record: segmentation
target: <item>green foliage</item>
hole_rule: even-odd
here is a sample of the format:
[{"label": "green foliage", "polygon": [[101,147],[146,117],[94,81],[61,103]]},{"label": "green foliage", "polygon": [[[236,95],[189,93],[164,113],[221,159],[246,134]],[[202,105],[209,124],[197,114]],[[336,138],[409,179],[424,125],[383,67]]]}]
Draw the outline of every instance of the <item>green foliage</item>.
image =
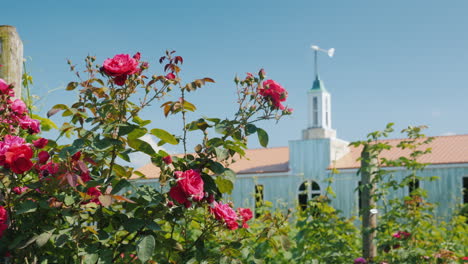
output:
[{"label": "green foliage", "polygon": [[[2,163],[0,178],[0,206],[7,209],[8,222],[0,222],[0,228],[8,227],[3,235],[0,231],[0,256],[10,255],[6,260],[15,263],[213,263],[241,259],[244,254],[253,260],[255,252],[241,252],[252,245],[258,237],[271,239],[284,248],[289,243],[286,217],[278,213],[264,218],[264,222],[256,221],[253,229],[246,229],[247,220],[228,206],[239,219],[234,222],[245,227],[231,226],[229,231],[226,221],[214,215],[214,201],[220,201],[223,195],[232,193],[236,175],[227,167],[245,154],[248,135],[258,133],[261,144],[267,146],[268,134],[253,124],[258,121],[278,118],[291,112],[279,110],[269,99],[258,93],[265,76],[236,82],[239,96],[239,108],[232,118],[197,118],[188,122],[189,114],[194,115],[197,107],[186,99],[185,94],[215,81],[207,77],[183,83],[179,75],[183,59],[172,52],[167,52],[160,60],[167,74],[147,76],[149,65],[140,60],[140,56],[117,55],[135,69],[121,71],[96,65],[93,56],[86,57],[84,71],[79,71],[69,62],[70,68],[78,78],[67,85],[66,90],[76,92],[79,98],[72,105],[56,104],[47,114],[47,118],[36,117],[46,131],[57,127],[49,118],[59,114],[67,120],[59,129],[60,138],[32,151],[34,167],[21,174],[14,173]],[[139,152],[149,155],[154,165],[159,168],[159,188],[136,185],[133,179],[146,176],[131,167],[118,163],[120,158],[128,162],[131,154]],[[151,121],[140,118],[141,112],[160,100],[164,115],[178,115],[183,125],[182,131],[170,132],[160,128],[150,128]],[[188,172],[198,175],[203,183],[202,197],[188,195],[184,204],[172,192],[180,190],[178,174]],[[151,134],[160,139],[159,144],[183,144],[184,155],[171,157],[163,150],[157,151],[140,138]],[[193,154],[186,154],[187,133],[202,132],[204,137]],[[18,126],[12,133],[27,140],[29,146],[40,137]],[[5,124],[1,126],[0,141],[4,140],[11,129]],[[181,99],[175,101],[164,101],[171,92]],[[59,141],[64,136],[73,139],[62,146]],[[40,160],[41,151],[50,155],[45,162]],[[25,84],[31,84],[32,78],[25,74]],[[1,109],[0,115],[11,114]],[[12,189],[21,187],[21,192]],[[270,223],[267,228],[262,223]]]},{"label": "green foliage", "polygon": [[336,210],[329,205],[329,198],[324,196],[318,196],[308,203],[306,210],[299,212],[296,224],[297,233],[296,238],[297,247],[293,249],[294,259],[299,263],[350,263],[350,261],[360,256],[358,235],[359,235],[358,229],[354,224],[355,219],[345,219],[339,215],[340,212]]}]

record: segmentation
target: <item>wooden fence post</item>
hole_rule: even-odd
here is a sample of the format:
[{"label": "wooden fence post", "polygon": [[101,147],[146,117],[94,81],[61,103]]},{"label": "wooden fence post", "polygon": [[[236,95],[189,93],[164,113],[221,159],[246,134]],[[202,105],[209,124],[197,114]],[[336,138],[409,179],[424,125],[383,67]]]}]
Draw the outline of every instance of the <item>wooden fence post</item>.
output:
[{"label": "wooden fence post", "polygon": [[17,32],[15,27],[6,25],[0,25],[0,65],[2,65],[0,68],[0,78],[4,79],[8,84],[14,84],[15,98],[21,98],[22,77],[23,71],[23,45],[21,40]]},{"label": "wooden fence post", "polygon": [[377,254],[377,249],[374,243],[374,239],[376,235],[377,221],[377,212],[371,212],[371,209],[376,209],[376,203],[374,195],[376,188],[374,178],[377,168],[377,159],[373,157],[368,148],[368,146],[365,146],[361,154],[361,173],[362,195],[362,234],[363,256],[366,260],[370,261],[374,260]]}]

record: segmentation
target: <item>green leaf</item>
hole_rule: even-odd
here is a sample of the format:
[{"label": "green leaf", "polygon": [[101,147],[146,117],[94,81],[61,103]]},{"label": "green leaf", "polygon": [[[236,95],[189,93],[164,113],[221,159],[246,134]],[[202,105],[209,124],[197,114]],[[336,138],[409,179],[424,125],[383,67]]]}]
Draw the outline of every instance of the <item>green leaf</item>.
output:
[{"label": "green leaf", "polygon": [[127,123],[119,125],[119,129],[118,134],[119,136],[123,136],[128,134],[135,130],[136,129],[140,128],[139,126]]},{"label": "green leaf", "polygon": [[152,122],[150,121],[152,120],[143,120],[139,117],[137,116],[136,115],[133,119],[134,122],[140,126],[142,126],[142,127]]},{"label": "green leaf", "polygon": [[67,105],[62,104],[58,104],[54,106],[47,112],[47,117],[50,118],[51,116],[55,114],[61,110],[67,110],[69,109]]},{"label": "green leaf", "polygon": [[134,139],[139,138],[143,136],[147,133],[147,129],[143,128],[136,128],[132,130],[128,135],[128,139]]},{"label": "green leaf", "polygon": [[77,85],[78,87],[78,82],[71,82],[67,85],[66,90],[69,91],[76,89]]},{"label": "green leaf", "polygon": [[27,200],[17,206],[16,209],[16,214],[21,214],[35,212],[37,209],[37,204],[34,202],[30,200]]},{"label": "green leaf", "polygon": [[137,231],[145,226],[145,220],[138,218],[130,218],[123,223],[123,228],[124,226],[125,230],[131,233],[132,233]]},{"label": "green leaf", "polygon": [[35,114],[31,114],[31,118],[39,120],[41,125],[41,131],[49,131],[52,129],[58,129],[57,125],[50,119],[48,118],[44,118]]},{"label": "green leaf", "polygon": [[93,143],[94,146],[98,149],[102,151],[103,150],[105,150],[113,146],[118,146],[122,144],[122,142],[121,141],[117,139],[109,138],[106,137],[102,139],[95,139]]},{"label": "green leaf", "polygon": [[99,257],[99,256],[97,253],[93,253],[89,254],[89,253],[84,256],[84,263],[87,264],[95,264],[97,261]]},{"label": "green leaf", "polygon": [[211,171],[212,171],[216,174],[222,174],[225,170],[225,168],[221,163],[217,162],[210,162],[210,167]]},{"label": "green leaf", "polygon": [[153,254],[155,247],[155,238],[151,235],[147,235],[143,237],[137,242],[137,255],[138,257],[143,263],[151,259],[151,257]]},{"label": "green leaf", "polygon": [[257,127],[255,125],[251,124],[247,124],[245,128],[246,133],[247,135],[254,134],[256,131],[257,133]]},{"label": "green leaf", "polygon": [[196,110],[195,104],[194,106],[193,104],[189,102],[184,100],[183,104],[184,110],[187,110],[193,112]]},{"label": "green leaf", "polygon": [[261,146],[266,147],[267,147],[268,143],[269,140],[268,135],[266,131],[260,128],[257,128],[257,133],[259,141]]},{"label": "green leaf", "polygon": [[215,129],[215,130],[217,133],[225,135],[227,133],[228,125],[224,123],[218,123],[220,124],[216,124]]},{"label": "green leaf", "polygon": [[230,181],[234,182],[236,178],[236,174],[233,170],[229,169],[225,169],[225,171],[220,175],[226,179],[230,180]]},{"label": "green leaf", "polygon": [[215,150],[217,159],[220,161],[222,161],[228,158],[229,152],[228,150],[220,147],[216,147]]},{"label": "green leaf", "polygon": [[128,142],[129,146],[138,151],[140,151],[147,154],[151,156],[155,154],[156,153],[155,151],[150,144],[142,140],[138,139],[129,139]]},{"label": "green leaf", "polygon": [[126,188],[131,187],[131,183],[125,179],[121,179],[113,188],[111,192],[111,194],[115,194],[119,192],[123,189]]},{"label": "green leaf", "polygon": [[226,193],[231,194],[234,186],[233,182],[220,176],[218,176],[215,180],[216,184],[218,188],[221,193]]},{"label": "green leaf", "polygon": [[122,177],[126,177],[127,175],[127,170],[122,166],[118,164],[114,164],[112,168],[114,172],[115,172],[117,176]]},{"label": "green leaf", "polygon": [[69,206],[75,203],[73,196],[69,195],[66,195],[64,201],[65,205],[68,206]]},{"label": "green leaf", "polygon": [[166,131],[161,129],[157,129],[155,128],[150,131],[151,134],[170,144],[175,145],[179,144],[178,143],[178,141],[173,135]]},{"label": "green leaf", "polygon": [[44,246],[49,240],[52,235],[52,232],[49,231],[49,232],[42,233],[42,234],[38,236],[36,240],[36,245],[37,243],[38,247],[40,247]]}]

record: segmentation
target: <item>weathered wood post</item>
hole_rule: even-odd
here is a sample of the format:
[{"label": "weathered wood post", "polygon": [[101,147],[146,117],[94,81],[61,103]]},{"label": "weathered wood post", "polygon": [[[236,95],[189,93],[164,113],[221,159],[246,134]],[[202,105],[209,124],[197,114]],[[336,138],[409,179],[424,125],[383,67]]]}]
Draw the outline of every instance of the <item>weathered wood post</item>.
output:
[{"label": "weathered wood post", "polygon": [[376,207],[375,197],[374,196],[376,188],[374,180],[375,174],[378,168],[377,158],[373,156],[367,145],[365,145],[361,154],[361,173],[362,195],[362,202],[361,206],[362,210],[362,234],[363,256],[366,260],[371,261],[377,256],[377,249],[373,241],[376,235],[377,221],[377,212],[370,209],[375,209]]},{"label": "weathered wood post", "polygon": [[0,68],[0,78],[4,79],[8,83],[14,84],[15,98],[21,98],[21,89],[23,69],[23,45],[21,40],[17,32],[15,27],[6,25],[0,25],[0,65],[2,65]]}]

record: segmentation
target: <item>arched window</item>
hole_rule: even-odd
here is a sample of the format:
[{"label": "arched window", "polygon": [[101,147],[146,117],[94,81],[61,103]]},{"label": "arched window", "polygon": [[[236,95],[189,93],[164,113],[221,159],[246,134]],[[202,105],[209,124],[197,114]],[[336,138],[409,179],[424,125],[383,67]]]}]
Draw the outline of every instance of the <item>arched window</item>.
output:
[{"label": "arched window", "polygon": [[409,195],[412,196],[412,193],[420,187],[419,181],[418,179],[414,179],[409,182],[408,187]]},{"label": "arched window", "polygon": [[305,210],[307,207],[308,201],[311,200],[316,197],[321,195],[320,187],[318,183],[312,180],[308,181],[304,181],[299,187],[298,196],[299,204],[302,210]]},{"label": "arched window", "polygon": [[463,202],[464,204],[468,204],[468,177],[463,177]]}]

